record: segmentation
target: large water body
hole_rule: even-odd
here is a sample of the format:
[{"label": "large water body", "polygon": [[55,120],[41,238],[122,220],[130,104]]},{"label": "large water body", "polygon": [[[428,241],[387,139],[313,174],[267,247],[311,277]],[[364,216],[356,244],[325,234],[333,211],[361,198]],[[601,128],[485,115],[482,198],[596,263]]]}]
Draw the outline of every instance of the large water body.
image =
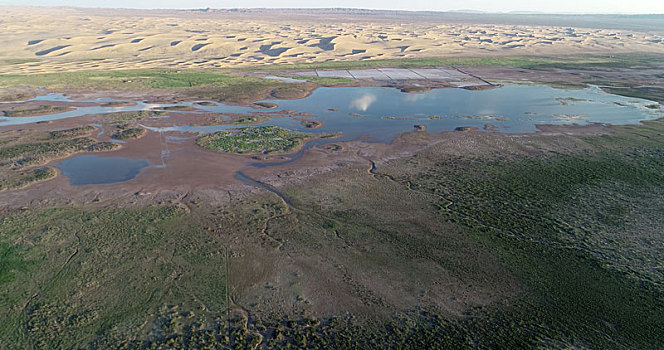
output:
[{"label": "large water body", "polygon": [[[273,125],[293,130],[320,133],[342,133],[339,138],[315,140],[306,145],[299,153],[312,146],[326,143],[361,139],[370,142],[390,142],[399,134],[413,130],[414,125],[425,125],[428,132],[435,133],[453,130],[458,127],[474,127],[481,130],[509,133],[528,133],[537,131],[536,125],[544,124],[636,124],[640,122],[664,117],[664,110],[655,102],[609,94],[596,87],[574,90],[558,89],[541,85],[506,85],[500,88],[478,91],[459,89],[440,89],[419,93],[406,93],[390,88],[319,88],[306,98],[294,100],[268,100],[280,106],[273,110],[261,110],[261,112],[275,112],[286,110],[311,113],[310,119],[322,121],[323,127],[311,130],[301,125],[298,119],[287,117],[274,118],[255,125]],[[74,185],[102,184],[126,181],[138,175],[150,163],[139,159],[104,157],[93,155],[80,155],[55,164]],[[170,106],[175,104],[147,104],[137,100],[135,106],[109,107],[79,107],[72,111],[44,116],[9,118],[0,118],[0,126],[24,124],[77,117],[89,114],[99,114],[123,111],[138,111]],[[235,125],[190,126],[174,124],[168,127],[142,127],[155,132],[208,133],[239,128]],[[256,113],[255,107],[233,106],[217,103],[212,106],[203,106],[190,102],[179,103],[209,112],[226,113]],[[50,94],[32,99],[40,101],[71,101],[64,94]],[[109,102],[115,100],[108,98],[75,102]],[[183,112],[169,111],[164,118]],[[265,164],[258,163],[254,166],[268,166]],[[490,129],[483,128],[488,124],[492,125]]]},{"label": "large water body", "polygon": [[[609,94],[596,87],[574,90],[558,89],[542,85],[506,85],[500,88],[478,91],[459,89],[437,89],[421,93],[406,93],[390,88],[319,88],[306,98],[294,100],[267,100],[280,106],[274,112],[282,110],[294,110],[311,114],[313,119],[323,121],[323,127],[314,130],[308,129],[293,118],[274,118],[256,125],[273,125],[295,130],[322,133],[343,133],[337,141],[362,139],[377,142],[388,142],[401,133],[411,131],[414,125],[424,125],[429,132],[435,133],[453,130],[458,127],[475,127],[481,130],[489,123],[491,131],[507,133],[523,133],[536,132],[536,125],[547,124],[635,124],[641,121],[664,117],[664,111],[652,101]],[[12,118],[0,118],[0,126],[22,124],[76,117],[91,114],[146,110],[175,105],[171,104],[147,104],[137,100],[136,106],[110,107],[79,107],[73,111],[43,116]],[[169,127],[159,128],[145,127],[150,130],[164,132],[173,131],[207,133],[237,128],[233,125],[193,126],[175,124]],[[212,106],[195,105],[189,101],[181,104],[209,112],[226,113],[256,113],[255,107],[233,106],[218,103]],[[42,101],[54,100],[63,101],[68,99],[59,93],[35,98]],[[105,102],[111,99],[85,100],[85,102]],[[171,115],[182,112],[170,111]]]}]

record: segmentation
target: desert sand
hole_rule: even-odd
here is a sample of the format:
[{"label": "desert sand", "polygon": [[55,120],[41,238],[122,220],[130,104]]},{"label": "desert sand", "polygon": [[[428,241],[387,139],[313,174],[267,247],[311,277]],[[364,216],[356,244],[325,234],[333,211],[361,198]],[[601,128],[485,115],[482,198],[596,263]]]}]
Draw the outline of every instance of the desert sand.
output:
[{"label": "desert sand", "polygon": [[356,12],[251,10],[230,11],[114,10],[66,8],[13,7],[3,6],[0,18],[3,34],[0,40],[0,74],[26,74],[62,71],[157,68],[223,68],[257,66],[269,63],[292,64],[338,61],[468,56],[541,55],[644,53],[664,53],[664,34],[657,32],[523,25],[455,23],[434,16],[402,15],[394,17]]}]

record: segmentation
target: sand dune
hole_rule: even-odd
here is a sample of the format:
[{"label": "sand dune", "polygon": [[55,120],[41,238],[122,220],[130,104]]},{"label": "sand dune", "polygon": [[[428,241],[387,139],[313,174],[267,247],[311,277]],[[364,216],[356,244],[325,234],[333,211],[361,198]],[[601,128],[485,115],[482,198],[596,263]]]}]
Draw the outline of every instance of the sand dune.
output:
[{"label": "sand dune", "polygon": [[[0,20],[6,34],[0,39],[3,49],[0,53],[0,73],[16,73],[20,74],[87,69],[170,68],[201,68],[245,66],[269,63],[301,63],[337,60],[359,60],[430,57],[507,55],[550,55],[592,53],[664,53],[664,34],[618,30],[536,26],[453,23],[402,19],[398,21],[348,16],[330,17],[302,12],[285,16],[277,11],[274,15],[221,12],[98,10],[91,9],[4,7]],[[31,61],[21,63],[16,60]]]}]

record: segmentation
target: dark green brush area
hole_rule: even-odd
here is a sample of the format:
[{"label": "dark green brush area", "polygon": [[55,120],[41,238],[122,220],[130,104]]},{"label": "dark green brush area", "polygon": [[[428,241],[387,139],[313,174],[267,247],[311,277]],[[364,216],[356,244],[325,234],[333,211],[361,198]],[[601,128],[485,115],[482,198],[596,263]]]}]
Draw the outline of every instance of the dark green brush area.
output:
[{"label": "dark green brush area", "polygon": [[273,126],[262,126],[258,127],[248,127],[240,128],[234,131],[224,131],[202,136],[197,139],[197,144],[208,149],[225,152],[243,154],[268,154],[278,152],[286,152],[291,151],[302,145],[304,140],[310,138],[315,137],[315,135],[293,131]]},{"label": "dark green brush area", "polygon": [[5,216],[0,221],[2,232],[0,239],[0,291],[0,314],[3,320],[0,326],[0,346],[27,348],[73,348],[91,342],[102,348],[115,347],[137,336],[136,332],[147,320],[160,318],[169,313],[173,314],[170,320],[176,328],[180,311],[173,312],[171,305],[185,305],[200,320],[214,320],[211,314],[223,314],[226,305],[225,252],[223,247],[201,227],[204,221],[187,214],[184,210],[172,207],[151,207],[138,209],[85,210],[73,208],[56,208]]}]

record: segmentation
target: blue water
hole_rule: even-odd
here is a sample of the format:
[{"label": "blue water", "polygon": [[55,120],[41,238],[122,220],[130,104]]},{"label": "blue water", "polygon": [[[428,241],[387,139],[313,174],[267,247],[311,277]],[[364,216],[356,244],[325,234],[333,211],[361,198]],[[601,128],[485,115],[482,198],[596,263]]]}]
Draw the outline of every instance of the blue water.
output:
[{"label": "blue water", "polygon": [[[320,88],[307,98],[296,100],[269,100],[279,105],[277,110],[294,110],[313,114],[312,119],[323,121],[324,126],[315,130],[306,129],[294,118],[277,118],[263,122],[259,125],[274,125],[294,130],[325,133],[341,132],[343,136],[336,141],[356,140],[361,137],[367,141],[388,142],[401,133],[411,131],[416,124],[425,125],[428,131],[435,133],[450,131],[462,126],[483,129],[486,124],[491,124],[491,131],[507,133],[524,133],[535,132],[538,124],[635,124],[641,121],[664,117],[664,110],[645,108],[655,102],[609,94],[596,87],[577,90],[567,90],[535,85],[507,85],[501,88],[481,91],[473,91],[461,89],[441,89],[415,94],[402,93],[398,90],[389,88]],[[206,133],[238,128],[232,125],[197,126],[176,125],[165,128],[148,128],[154,131],[172,131]],[[212,112],[226,112],[224,105],[197,107]],[[251,108],[244,107],[243,113],[253,112]]]},{"label": "blue water", "polygon": [[56,163],[55,166],[60,169],[65,176],[69,178],[72,185],[105,184],[127,181],[132,179],[138,175],[142,169],[148,167],[150,163],[146,160],[116,157],[103,157],[95,155],[79,155]]},{"label": "blue water", "polygon": [[[391,88],[319,88],[306,98],[294,100],[268,100],[280,106],[273,110],[259,110],[269,113],[285,110],[310,113],[309,119],[323,121],[323,128],[307,129],[296,118],[284,117],[270,119],[256,125],[274,125],[294,130],[318,133],[341,133],[340,138],[315,140],[289,158],[294,159],[305,149],[325,143],[360,139],[371,142],[390,142],[399,134],[413,130],[414,125],[426,125],[427,132],[436,133],[453,130],[458,127],[474,127],[480,130],[508,133],[527,133],[537,131],[536,125],[545,124],[631,124],[664,117],[664,110],[655,102],[609,94],[596,87],[576,90],[557,89],[541,85],[506,85],[497,89],[478,91],[459,89],[439,89],[410,95]],[[149,164],[146,160],[80,155],[55,164],[74,185],[105,184],[130,180]],[[148,104],[139,101],[135,106],[111,107],[80,107],[72,111],[44,116],[9,118],[0,118],[0,126],[21,124],[122,111],[137,111],[169,106],[174,104]],[[175,124],[169,127],[151,127],[143,124],[146,129],[159,132],[206,133],[239,128],[235,125],[190,126]],[[179,105],[191,106],[207,112],[226,113],[257,113],[257,108],[242,106],[231,106],[218,103],[212,106],[201,106],[188,101]],[[63,94],[50,94],[34,98],[41,101],[70,101]],[[192,136],[186,134],[181,137],[168,135],[165,142],[179,142]],[[107,102],[113,100],[104,98],[82,102]],[[169,111],[171,115],[183,112]],[[491,129],[484,129],[487,124],[491,125]]]},{"label": "blue water", "polygon": [[[412,130],[415,124],[425,125],[428,131],[435,133],[452,130],[461,126],[481,128],[490,123],[492,131],[511,133],[526,133],[536,131],[536,124],[634,124],[642,121],[664,117],[664,112],[661,108],[653,109],[646,108],[652,101],[609,94],[596,87],[574,90],[557,89],[542,85],[508,85],[499,88],[481,91],[473,91],[461,89],[437,89],[422,93],[411,94],[390,88],[319,88],[306,98],[294,100],[268,100],[280,106],[268,112],[291,110],[310,113],[313,119],[322,121],[325,126],[313,130],[307,129],[293,118],[274,118],[259,125],[274,125],[295,130],[326,133],[342,133],[341,141],[363,138],[379,142],[390,142],[396,135]],[[148,104],[138,101],[135,106],[112,107],[79,107],[73,111],[43,116],[12,118],[0,118],[0,126],[21,124],[75,117],[90,114],[145,110],[174,105],[170,104]],[[231,125],[199,126],[175,125],[165,128],[147,128],[154,131],[174,131],[207,133],[236,128]],[[230,106],[219,103],[212,106],[202,106],[187,102],[179,105],[192,106],[203,111],[221,113],[256,113],[256,108],[242,106]],[[65,97],[60,94],[51,94],[38,99],[45,101],[50,97],[61,102]],[[170,110],[169,114],[182,113]]]}]

